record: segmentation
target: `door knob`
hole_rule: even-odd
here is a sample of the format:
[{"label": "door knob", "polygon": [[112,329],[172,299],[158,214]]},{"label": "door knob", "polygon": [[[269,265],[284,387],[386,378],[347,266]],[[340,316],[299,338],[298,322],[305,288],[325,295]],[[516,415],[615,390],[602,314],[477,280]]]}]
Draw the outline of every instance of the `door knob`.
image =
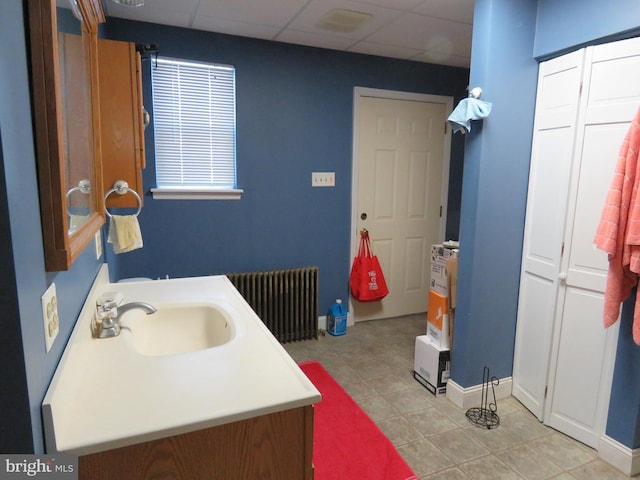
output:
[{"label": "door knob", "polygon": [[558,277],[561,282],[565,282],[567,277],[567,276],[566,272],[563,272],[559,273]]},{"label": "door knob", "polygon": [[365,220],[367,219],[367,215],[366,213],[362,213],[360,217],[362,219],[360,220]]}]

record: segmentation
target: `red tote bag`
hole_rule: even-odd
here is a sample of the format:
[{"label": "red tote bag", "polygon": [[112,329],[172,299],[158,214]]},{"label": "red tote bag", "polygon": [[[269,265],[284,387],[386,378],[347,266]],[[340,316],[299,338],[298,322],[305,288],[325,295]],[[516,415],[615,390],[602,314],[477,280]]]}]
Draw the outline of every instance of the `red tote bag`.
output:
[{"label": "red tote bag", "polygon": [[378,301],[385,297],[389,292],[384,276],[377,257],[372,252],[368,231],[364,228],[361,233],[360,245],[352,266],[350,277],[350,286],[353,297],[357,300],[364,302]]}]

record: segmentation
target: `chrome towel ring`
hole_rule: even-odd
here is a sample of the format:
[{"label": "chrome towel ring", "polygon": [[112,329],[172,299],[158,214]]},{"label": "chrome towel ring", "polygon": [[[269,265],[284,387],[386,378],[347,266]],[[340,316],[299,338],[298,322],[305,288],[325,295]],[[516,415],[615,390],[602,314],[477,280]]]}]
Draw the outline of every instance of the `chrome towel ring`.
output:
[{"label": "chrome towel ring", "polygon": [[83,194],[88,195],[90,194],[90,181],[87,179],[83,179],[79,181],[78,185],[72,188],[66,193],[66,197],[68,201],[71,194],[77,191],[78,191]]},{"label": "chrome towel ring", "polygon": [[106,207],[106,202],[109,195],[115,192],[120,195],[123,195],[127,193],[132,193],[136,198],[138,202],[138,208],[135,214],[136,218],[140,213],[142,208],[142,201],[138,193],[134,189],[130,189],[127,182],[123,180],[119,180],[114,183],[114,187],[107,191],[104,198],[105,204],[105,211],[107,216],[110,217],[112,216]]}]

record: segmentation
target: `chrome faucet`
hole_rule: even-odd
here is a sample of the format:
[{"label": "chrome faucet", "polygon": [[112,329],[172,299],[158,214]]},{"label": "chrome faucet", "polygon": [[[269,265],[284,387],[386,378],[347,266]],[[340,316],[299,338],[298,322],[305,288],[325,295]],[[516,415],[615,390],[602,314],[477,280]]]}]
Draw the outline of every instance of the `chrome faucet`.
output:
[{"label": "chrome faucet", "polygon": [[92,330],[94,338],[111,338],[119,335],[121,330],[120,324],[122,315],[127,312],[134,309],[142,309],[148,315],[157,312],[156,308],[149,304],[144,302],[133,302],[118,306],[117,301],[108,301],[97,305],[95,314],[92,324]]}]

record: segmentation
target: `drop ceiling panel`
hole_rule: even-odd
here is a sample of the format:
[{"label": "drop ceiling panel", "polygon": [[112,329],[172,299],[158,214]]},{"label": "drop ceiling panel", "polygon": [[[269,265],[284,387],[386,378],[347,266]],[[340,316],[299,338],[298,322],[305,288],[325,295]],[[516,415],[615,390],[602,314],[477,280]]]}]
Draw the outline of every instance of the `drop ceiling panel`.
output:
[{"label": "drop ceiling panel", "polygon": [[459,55],[468,55],[469,51],[466,45],[470,45],[472,29],[470,25],[458,23],[411,13],[407,13],[379,30],[367,38],[368,41],[383,44],[393,45],[410,48],[415,48],[426,51],[435,51],[443,53]]},{"label": "drop ceiling panel", "polygon": [[[374,55],[465,67],[469,67],[473,10],[473,0],[145,0],[145,6],[134,8],[118,6],[110,0],[102,0],[107,16],[229,34]],[[329,11],[335,8],[371,13],[374,18],[352,33],[328,32],[317,27],[318,21]]]},{"label": "drop ceiling panel", "polygon": [[308,0],[221,0],[217,1],[207,0],[201,0],[197,11],[197,15],[203,15],[211,17],[215,17],[226,20],[233,20],[238,22],[277,27],[284,27],[308,2]]},{"label": "drop ceiling panel", "polygon": [[374,43],[368,42],[359,42],[348,49],[351,52],[395,58],[409,60],[419,56],[422,52],[422,50]]},{"label": "drop ceiling panel", "polygon": [[[354,39],[361,39],[374,32],[394,19],[402,13],[398,10],[394,10],[356,2],[341,0],[314,0],[289,24],[289,28],[295,30],[316,33],[331,33],[332,35],[346,37]],[[370,14],[372,18],[355,31],[350,33],[330,32],[319,28],[317,24],[320,19],[333,9],[341,9]]]},{"label": "drop ceiling panel", "polygon": [[406,11],[411,10],[418,6],[424,2],[424,0],[358,0],[360,3],[395,9],[402,11]]},{"label": "drop ceiling panel", "polygon": [[471,25],[473,21],[473,10],[474,4],[468,0],[426,0],[416,7],[413,11],[420,14],[465,23]]},{"label": "drop ceiling panel", "polygon": [[267,40],[272,40],[277,36],[281,29],[277,27],[268,26],[230,20],[221,19],[217,17],[198,15],[193,21],[192,28],[207,31],[211,31],[219,33],[242,36]]},{"label": "drop ceiling panel", "polygon": [[108,9],[104,10],[106,15],[133,20],[189,28],[191,25],[191,12],[187,10],[182,11],[171,8],[157,8],[149,5],[139,8],[133,8],[120,6],[109,3]]},{"label": "drop ceiling panel", "polygon": [[297,31],[292,29],[288,29],[279,35],[276,40],[279,41],[301,45],[337,50],[346,50],[353,42],[351,39],[333,34],[323,34],[308,32]]}]

